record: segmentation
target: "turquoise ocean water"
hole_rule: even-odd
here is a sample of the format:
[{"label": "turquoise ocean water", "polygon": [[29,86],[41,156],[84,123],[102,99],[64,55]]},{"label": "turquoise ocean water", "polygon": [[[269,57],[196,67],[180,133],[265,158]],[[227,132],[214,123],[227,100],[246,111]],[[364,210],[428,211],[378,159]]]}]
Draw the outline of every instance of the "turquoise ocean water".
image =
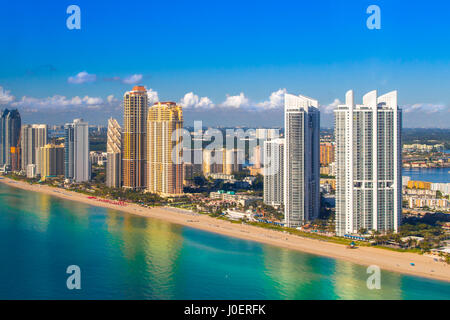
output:
[{"label": "turquoise ocean water", "polygon": [[[343,261],[311,255],[201,231],[195,229],[88,205],[9,187],[0,183],[0,299],[381,299],[450,299],[450,283],[437,281],[382,271],[380,290],[369,290],[366,285],[367,275],[365,267]],[[68,290],[66,286],[66,268],[70,265],[78,265],[81,269],[81,290]]]}]

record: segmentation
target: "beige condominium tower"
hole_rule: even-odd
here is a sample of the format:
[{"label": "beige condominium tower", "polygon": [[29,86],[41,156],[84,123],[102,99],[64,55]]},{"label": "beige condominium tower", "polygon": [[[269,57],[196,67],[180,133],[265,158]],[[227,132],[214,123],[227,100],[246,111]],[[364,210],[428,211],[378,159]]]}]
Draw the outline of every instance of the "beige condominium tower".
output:
[{"label": "beige condominium tower", "polygon": [[37,149],[46,145],[48,140],[48,126],[45,124],[33,124],[31,125],[22,125],[21,134],[21,168],[26,172],[28,165],[37,165],[38,161],[36,154],[37,154]]},{"label": "beige condominium tower", "polygon": [[38,148],[37,153],[39,168],[40,175],[42,180],[52,177],[60,176],[64,175],[64,144],[58,145],[50,144],[45,145],[45,146]]},{"label": "beige condominium tower", "polygon": [[148,147],[148,191],[166,196],[178,195],[183,193],[182,140],[183,118],[182,107],[172,102],[158,102],[149,108],[148,115],[147,129]]},{"label": "beige condominium tower", "polygon": [[111,118],[108,120],[107,143],[107,162],[106,179],[106,183],[108,187],[117,188],[121,186],[121,181],[122,167],[121,163],[122,143],[122,129],[118,123],[116,119]]},{"label": "beige condominium tower", "polygon": [[229,149],[224,148],[220,149],[203,149],[203,174],[206,175],[219,173],[222,174],[231,175],[236,172],[242,171],[242,166],[244,162],[244,151],[240,149]]},{"label": "beige condominium tower", "polygon": [[123,187],[137,190],[146,188],[145,178],[146,164],[146,154],[145,150],[146,136],[147,132],[146,127],[148,104],[147,90],[142,86],[135,86],[132,90],[124,93],[124,117],[123,140],[123,156],[122,161],[123,169]]}]

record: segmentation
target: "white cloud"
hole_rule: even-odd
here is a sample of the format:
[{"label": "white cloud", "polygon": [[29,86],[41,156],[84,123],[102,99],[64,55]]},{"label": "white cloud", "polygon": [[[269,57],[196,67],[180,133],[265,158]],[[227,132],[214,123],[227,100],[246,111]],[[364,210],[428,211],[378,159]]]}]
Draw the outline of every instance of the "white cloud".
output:
[{"label": "white cloud", "polygon": [[96,81],[96,77],[97,78],[95,74],[90,74],[85,71],[82,71],[76,75],[68,78],[68,83],[76,84],[80,84],[85,83],[92,82]]},{"label": "white cloud", "polygon": [[118,76],[108,77],[110,78],[104,78],[105,81],[115,81],[130,85],[137,84],[141,82],[143,78],[143,75],[141,74],[135,74],[122,78]]},{"label": "white cloud", "polygon": [[320,105],[320,111],[325,114],[332,114],[335,108],[339,105],[343,104],[337,97],[333,102],[327,105]]},{"label": "white cloud", "polygon": [[442,111],[446,111],[450,112],[450,107],[443,104],[441,104],[419,103],[417,104],[407,105],[401,106],[402,109],[404,113],[420,112],[428,114],[434,113]]},{"label": "white cloud", "polygon": [[[121,113],[121,98],[117,98],[112,94],[104,97],[92,96],[77,96],[69,97],[56,94],[52,96],[41,98],[26,96],[19,98],[14,97],[11,93],[0,86],[0,105],[16,107],[30,113],[42,113],[51,117],[53,113],[60,111],[97,110],[103,110],[107,112],[117,111]],[[252,101],[242,92],[238,95],[227,95],[224,103],[215,103],[208,96],[201,97],[193,92],[189,92],[182,96],[179,103],[186,109],[197,110],[201,112],[215,108],[223,108],[224,115],[228,112],[227,108],[237,112],[242,111],[243,117],[250,117],[246,111],[254,112],[255,120],[258,116],[258,113],[262,113],[267,110],[271,110],[282,111],[284,104],[284,95],[287,89],[279,89],[270,93],[269,97],[260,102],[256,101]],[[419,103],[400,106],[405,114],[405,126],[411,125],[416,126],[427,126],[432,127],[438,125],[445,127],[450,115],[450,105],[444,104]],[[330,103],[319,106],[325,120],[326,119],[332,119],[332,115],[335,108],[342,103],[339,99],[335,99]],[[159,97],[158,92],[150,88],[147,92],[148,100],[150,106],[159,101]],[[95,76],[83,72],[73,77],[73,81],[84,81],[91,76]],[[122,81],[121,77],[116,81]]]},{"label": "white cloud", "polygon": [[261,107],[265,109],[269,109],[280,108],[284,107],[284,96],[287,91],[286,89],[279,89],[278,91],[272,92],[269,98],[270,99],[260,103],[255,104],[257,107]]},{"label": "white cloud", "polygon": [[94,105],[101,104],[103,103],[103,99],[99,97],[90,97],[86,96],[83,98],[83,102],[84,102],[88,105]]},{"label": "white cloud", "polygon": [[155,103],[159,101],[158,93],[157,91],[153,91],[153,89],[149,88],[151,89],[147,90],[148,102],[149,106],[151,106]]},{"label": "white cloud", "polygon": [[133,74],[133,75],[126,77],[122,80],[123,83],[128,84],[136,84],[140,82],[142,80],[143,76],[142,74]]},{"label": "white cloud", "polygon": [[234,108],[240,108],[249,106],[249,100],[241,91],[240,95],[234,96],[227,95],[227,96],[226,100],[219,106],[225,107]]},{"label": "white cloud", "polygon": [[207,97],[200,97],[192,92],[190,92],[185,94],[183,98],[181,99],[180,104],[185,108],[212,108],[215,106],[213,102]]},{"label": "white cloud", "polygon": [[10,91],[4,90],[2,86],[0,86],[0,104],[7,104],[13,101],[15,98],[14,96],[10,94]]},{"label": "white cloud", "polygon": [[58,95],[53,96],[44,98],[37,98],[24,96],[18,101],[11,103],[11,106],[22,108],[29,110],[33,110],[38,109],[42,110],[49,109],[56,109],[61,110],[70,109],[70,107],[86,107],[90,108],[97,107],[104,105],[104,100],[99,97],[94,97],[86,96],[82,98],[78,96],[68,98],[64,96]]},{"label": "white cloud", "polygon": [[111,104],[118,101],[114,96],[115,95],[110,95],[108,96],[107,97],[107,102]]}]

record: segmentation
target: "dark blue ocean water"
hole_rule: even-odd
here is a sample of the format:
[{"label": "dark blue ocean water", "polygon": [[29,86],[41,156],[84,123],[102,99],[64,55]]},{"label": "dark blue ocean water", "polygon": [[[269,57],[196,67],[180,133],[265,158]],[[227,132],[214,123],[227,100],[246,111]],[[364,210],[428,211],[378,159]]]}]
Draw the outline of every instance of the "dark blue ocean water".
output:
[{"label": "dark blue ocean water", "polygon": [[410,169],[404,167],[402,172],[403,176],[409,176],[413,180],[432,182],[439,183],[450,183],[450,168],[414,168]]},{"label": "dark blue ocean water", "polygon": [[[161,221],[136,216],[9,187],[0,183],[0,299],[247,299],[450,299],[450,283],[408,276],[382,271],[380,290],[369,290],[366,285],[366,268],[352,263],[312,255],[210,233]],[[66,286],[66,268],[70,265],[78,265],[81,269],[81,290],[68,290]]]}]

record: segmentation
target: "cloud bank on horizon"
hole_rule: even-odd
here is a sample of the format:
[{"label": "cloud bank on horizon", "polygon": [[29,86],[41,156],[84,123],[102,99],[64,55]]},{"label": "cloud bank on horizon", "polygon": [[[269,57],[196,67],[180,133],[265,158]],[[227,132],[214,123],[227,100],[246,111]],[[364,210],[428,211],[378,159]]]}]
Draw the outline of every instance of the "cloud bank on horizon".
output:
[{"label": "cloud bank on horizon", "polygon": [[[265,101],[252,101],[242,92],[236,95],[227,94],[222,102],[215,103],[209,97],[197,95],[193,92],[188,92],[176,102],[184,107],[186,120],[190,121],[197,120],[202,120],[205,125],[244,126],[283,126],[283,119],[284,95],[288,90],[280,88],[270,94]],[[63,122],[71,121],[74,116],[83,116],[85,120],[99,124],[105,124],[110,116],[122,119],[122,99],[111,94],[105,97],[93,96],[77,96],[69,97],[57,94],[43,98],[24,96],[18,99],[9,91],[0,86],[0,104],[2,108],[17,108],[23,115],[25,122],[31,122],[38,119],[48,111],[52,112],[56,120],[55,124],[63,118]],[[424,127],[421,121],[424,115],[437,119],[430,127],[448,128],[449,124],[447,120],[450,116],[450,106],[443,104],[418,103],[401,105],[404,115],[404,127]],[[322,126],[333,127],[333,110],[342,103],[338,97],[331,102],[327,104],[320,104]],[[150,106],[160,100],[158,92],[151,87],[147,91]],[[74,83],[79,84],[82,79],[92,79],[92,75],[85,72],[81,72],[73,78]],[[135,84],[143,78],[135,75],[122,79],[127,79]],[[45,122],[45,118],[37,122]]]}]

